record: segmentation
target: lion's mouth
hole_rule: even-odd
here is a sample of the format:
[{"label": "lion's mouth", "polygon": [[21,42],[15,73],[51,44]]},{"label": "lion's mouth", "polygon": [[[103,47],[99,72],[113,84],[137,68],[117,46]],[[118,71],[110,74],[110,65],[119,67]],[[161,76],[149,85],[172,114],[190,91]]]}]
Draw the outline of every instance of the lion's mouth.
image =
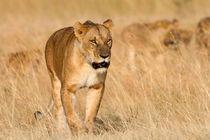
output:
[{"label": "lion's mouth", "polygon": [[94,62],[93,61],[92,66],[94,69],[103,68],[108,68],[110,64],[110,62],[104,62],[106,61],[100,63],[96,63]]}]

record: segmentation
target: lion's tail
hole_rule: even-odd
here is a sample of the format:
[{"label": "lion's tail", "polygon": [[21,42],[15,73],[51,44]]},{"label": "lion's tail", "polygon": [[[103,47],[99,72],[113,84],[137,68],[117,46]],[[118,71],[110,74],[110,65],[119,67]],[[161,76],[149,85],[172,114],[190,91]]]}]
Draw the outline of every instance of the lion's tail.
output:
[{"label": "lion's tail", "polygon": [[48,107],[44,113],[43,113],[40,111],[36,111],[34,114],[35,119],[37,120],[41,120],[42,119],[50,113],[53,108],[54,104],[54,102],[52,98],[48,106]]}]

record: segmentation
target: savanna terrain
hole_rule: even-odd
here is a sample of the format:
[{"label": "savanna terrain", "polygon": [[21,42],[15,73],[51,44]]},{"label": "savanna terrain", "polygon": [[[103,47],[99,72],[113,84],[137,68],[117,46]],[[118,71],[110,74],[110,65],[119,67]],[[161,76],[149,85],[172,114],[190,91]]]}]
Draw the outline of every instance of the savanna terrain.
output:
[{"label": "savanna terrain", "polygon": [[[164,19],[172,20],[175,19],[179,20],[181,28],[190,28],[194,31],[200,19],[210,15],[210,0],[91,0],[0,0],[0,108],[0,139],[79,139],[83,140],[90,139],[117,139],[121,140],[136,139],[166,139],[170,140],[189,139],[199,139],[206,140],[210,139],[210,60],[206,54],[205,50],[198,49],[194,34],[189,46],[178,53],[175,51],[166,51],[154,57],[136,54],[135,61],[135,70],[131,70],[128,52],[130,49],[123,39],[121,34],[124,27],[135,22],[141,23],[148,22],[153,22],[157,20]],[[113,20],[114,26],[112,31],[113,35],[113,43],[111,64],[107,75],[105,92],[99,112],[94,127],[94,134],[74,136],[70,134],[62,135],[56,130],[55,121],[54,110],[47,117],[42,120],[35,120],[33,113],[38,110],[43,111],[45,110],[51,98],[51,85],[44,59],[44,50],[46,41],[53,32],[59,29],[67,26],[71,26],[78,21],[83,22],[89,19],[97,23],[101,23],[109,18]],[[78,101],[76,106],[81,118],[84,118],[86,88],[77,93]]]}]

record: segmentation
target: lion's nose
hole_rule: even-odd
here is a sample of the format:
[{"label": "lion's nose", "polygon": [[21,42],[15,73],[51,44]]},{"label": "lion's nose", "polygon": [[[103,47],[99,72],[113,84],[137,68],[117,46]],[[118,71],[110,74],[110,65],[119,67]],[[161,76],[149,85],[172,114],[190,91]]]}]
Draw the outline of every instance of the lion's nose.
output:
[{"label": "lion's nose", "polygon": [[108,55],[101,55],[99,56],[105,59],[106,58],[110,56]]}]

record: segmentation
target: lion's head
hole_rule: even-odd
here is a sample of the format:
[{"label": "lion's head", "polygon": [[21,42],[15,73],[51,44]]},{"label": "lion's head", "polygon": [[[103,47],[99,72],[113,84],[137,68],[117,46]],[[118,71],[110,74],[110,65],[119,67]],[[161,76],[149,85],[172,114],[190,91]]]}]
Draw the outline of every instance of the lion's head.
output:
[{"label": "lion's head", "polygon": [[111,20],[107,20],[102,23],[104,24],[97,24],[90,21],[86,21],[86,22],[82,24],[79,22],[75,23],[74,26],[74,33],[77,39],[77,43],[79,43],[80,49],[82,53],[85,57],[89,64],[90,63],[94,69],[103,68],[108,68],[110,61],[111,54],[112,42],[111,29],[113,24]]},{"label": "lion's head", "polygon": [[201,19],[198,24],[196,30],[196,40],[198,44],[201,48],[205,48],[209,50],[210,53],[210,17],[206,17],[202,19]]},{"label": "lion's head", "polygon": [[163,40],[164,45],[168,48],[177,50],[178,49],[182,46],[188,46],[190,42],[193,35],[193,31],[191,30],[184,29],[180,29],[176,28],[177,29],[172,29],[167,32],[164,38],[164,42]]}]

